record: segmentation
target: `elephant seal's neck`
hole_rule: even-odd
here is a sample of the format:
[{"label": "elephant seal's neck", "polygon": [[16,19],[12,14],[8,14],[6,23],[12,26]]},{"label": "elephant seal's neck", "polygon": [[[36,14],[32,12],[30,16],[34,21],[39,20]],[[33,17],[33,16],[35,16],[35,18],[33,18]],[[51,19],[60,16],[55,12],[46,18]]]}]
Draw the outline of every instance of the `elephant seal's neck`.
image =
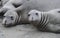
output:
[{"label": "elephant seal's neck", "polygon": [[49,18],[47,14],[45,13],[41,13],[41,20],[40,20],[37,28],[39,28],[39,30],[46,30],[47,26],[47,25],[49,22]]},{"label": "elephant seal's neck", "polygon": [[16,21],[15,19],[16,24],[19,24],[21,17],[22,16],[18,13],[15,14],[17,14],[16,17]]}]

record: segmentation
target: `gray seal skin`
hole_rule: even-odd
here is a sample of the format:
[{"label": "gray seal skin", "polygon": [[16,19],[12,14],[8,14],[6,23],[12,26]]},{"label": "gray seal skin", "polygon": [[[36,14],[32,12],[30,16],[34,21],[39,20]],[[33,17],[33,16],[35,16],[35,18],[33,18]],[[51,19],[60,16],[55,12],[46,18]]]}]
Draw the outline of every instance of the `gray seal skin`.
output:
[{"label": "gray seal skin", "polygon": [[[31,8],[32,8],[42,11],[46,11],[57,8],[60,8],[60,4],[59,6],[60,2],[60,0],[52,0],[54,1],[50,0],[8,0],[7,3],[6,2],[0,10],[1,13],[2,11],[5,13],[7,12],[4,12],[6,10],[10,10],[11,9],[12,11],[12,8],[16,8],[22,6],[23,4],[24,7],[28,6]],[[24,5],[25,3],[25,6]],[[27,8],[28,8],[29,7],[27,7]]]},{"label": "gray seal skin", "polygon": [[42,31],[46,31],[53,32],[60,33],[60,17],[59,19],[60,15],[60,9],[54,9],[47,12],[41,12],[37,10],[33,9],[35,10],[31,10],[28,14],[28,18],[29,22],[33,24],[38,30]]}]

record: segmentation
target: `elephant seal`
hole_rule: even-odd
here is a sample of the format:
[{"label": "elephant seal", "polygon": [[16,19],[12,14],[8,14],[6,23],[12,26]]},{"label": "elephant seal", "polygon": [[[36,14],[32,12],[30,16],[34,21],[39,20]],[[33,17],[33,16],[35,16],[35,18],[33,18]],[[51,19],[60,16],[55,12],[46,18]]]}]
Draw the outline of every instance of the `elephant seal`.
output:
[{"label": "elephant seal", "polygon": [[[59,3],[60,3],[60,0],[53,0],[52,2],[51,0],[45,0],[45,1],[44,0],[17,0],[15,1],[15,0],[11,0],[11,2],[10,3],[9,2],[7,3],[8,5],[6,7],[9,6],[9,4],[11,4],[13,6],[13,8],[15,8],[15,9],[10,9],[14,11],[19,14],[20,13],[21,16],[21,21],[20,22],[22,22],[22,23],[29,23],[27,15],[29,11],[33,9],[39,10],[39,11],[48,11],[48,10],[55,9],[55,8],[60,8]],[[48,2],[45,2],[48,1]],[[18,6],[16,7],[16,6]],[[7,10],[5,9],[5,10]],[[58,1],[59,1],[59,2]],[[8,3],[9,3],[9,4]],[[6,13],[6,12],[5,13]],[[13,13],[13,12],[12,13]]]},{"label": "elephant seal", "polygon": [[35,10],[31,10],[28,14],[28,19],[30,22],[31,23],[35,26],[38,30],[43,31],[55,32],[60,33],[60,17],[59,19],[60,15],[60,9],[54,9],[47,12],[41,12],[37,10],[33,9]]}]

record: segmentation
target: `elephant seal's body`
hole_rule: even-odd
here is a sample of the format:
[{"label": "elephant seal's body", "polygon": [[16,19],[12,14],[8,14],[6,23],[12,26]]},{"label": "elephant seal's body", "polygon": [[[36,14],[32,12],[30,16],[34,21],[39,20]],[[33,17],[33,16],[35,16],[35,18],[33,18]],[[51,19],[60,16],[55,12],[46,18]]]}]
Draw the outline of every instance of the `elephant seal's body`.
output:
[{"label": "elephant seal's body", "polygon": [[42,31],[46,31],[55,32],[60,32],[60,9],[56,9],[46,12],[41,12],[37,10],[31,10],[28,14],[28,18],[31,23],[36,27],[38,27],[36,28]]}]

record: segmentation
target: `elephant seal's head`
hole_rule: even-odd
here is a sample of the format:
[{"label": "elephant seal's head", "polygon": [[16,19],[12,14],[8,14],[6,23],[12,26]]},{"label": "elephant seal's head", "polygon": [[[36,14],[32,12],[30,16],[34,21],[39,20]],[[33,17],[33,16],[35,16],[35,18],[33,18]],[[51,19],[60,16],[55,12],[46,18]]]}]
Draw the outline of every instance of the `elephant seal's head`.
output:
[{"label": "elephant seal's head", "polygon": [[5,27],[8,27],[16,25],[19,20],[20,22],[20,19],[18,18],[20,18],[18,14],[14,11],[7,11],[4,15],[4,17],[2,23]]},{"label": "elephant seal's head", "polygon": [[40,16],[41,12],[40,11],[33,9],[35,10],[31,10],[28,14],[28,18],[29,22],[35,23],[34,24],[39,22],[41,18],[41,14]]}]

